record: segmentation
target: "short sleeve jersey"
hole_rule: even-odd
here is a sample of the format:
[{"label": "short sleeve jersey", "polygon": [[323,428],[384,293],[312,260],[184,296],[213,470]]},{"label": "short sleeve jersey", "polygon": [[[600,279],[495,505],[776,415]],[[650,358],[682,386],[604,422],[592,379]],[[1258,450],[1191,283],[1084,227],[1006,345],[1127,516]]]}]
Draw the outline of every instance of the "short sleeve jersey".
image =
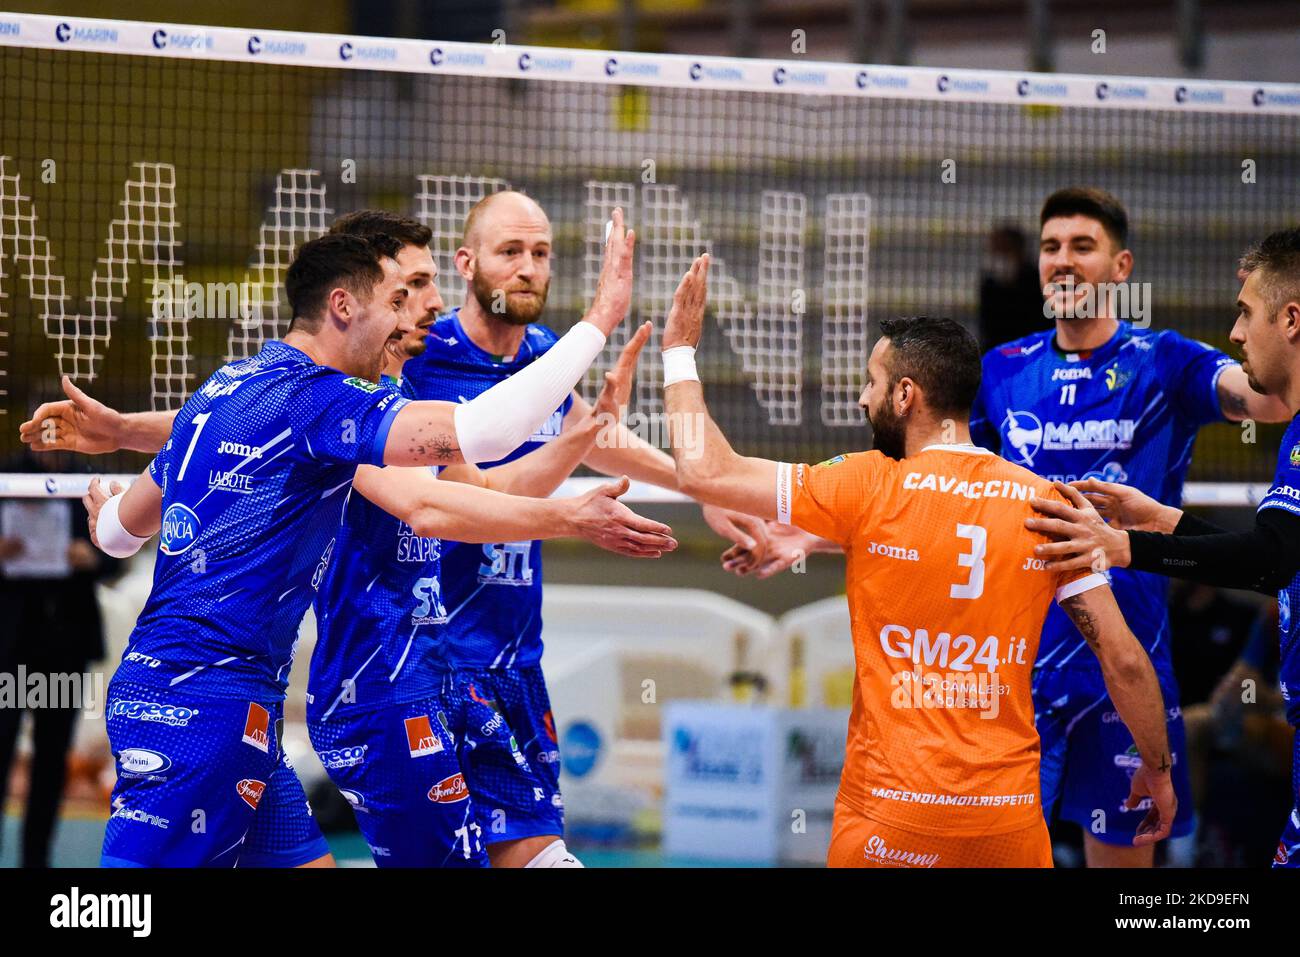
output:
[{"label": "short sleeve jersey", "polygon": [[[1294,726],[1300,727],[1300,573],[1278,593],[1278,605],[1280,640],[1280,657],[1279,674],[1282,692],[1287,703],[1287,720]],[[1293,515],[1300,515],[1300,416],[1292,420],[1283,438],[1273,483],[1259,506],[1259,510],[1280,509]]]},{"label": "short sleeve jersey", "polygon": [[847,555],[846,581],[856,662],[855,691],[839,798],[856,811],[884,823],[923,833],[973,835],[1010,832],[1039,821],[1039,739],[1035,730],[1030,677],[1045,616],[1052,603],[1106,583],[1104,577],[1087,572],[1052,573],[1033,557],[1033,546],[1047,539],[1024,528],[1032,496],[1059,496],[1047,481],[980,448],[940,445],[899,461],[875,451],[838,456],[818,465],[781,465],[778,484],[778,519],[841,544]]},{"label": "short sleeve jersey", "polygon": [[149,474],[162,490],[162,525],[151,593],[131,635],[118,675],[133,681],[157,683],[198,694],[282,700],[301,622],[327,565],[342,507],[358,463],[382,464],[385,443],[395,417],[409,400],[376,384],[314,363],[305,353],[276,340],[253,356],[220,368],[190,398],[176,416],[169,441],[150,465]]}]

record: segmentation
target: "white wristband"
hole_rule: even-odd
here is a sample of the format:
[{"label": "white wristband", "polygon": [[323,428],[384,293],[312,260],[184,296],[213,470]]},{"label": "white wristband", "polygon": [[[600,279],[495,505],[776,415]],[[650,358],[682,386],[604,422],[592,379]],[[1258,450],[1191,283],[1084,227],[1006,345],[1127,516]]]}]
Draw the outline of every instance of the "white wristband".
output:
[{"label": "white wristband", "polygon": [[677,346],[665,350],[662,355],[664,378],[664,387],[683,381],[699,381],[695,360],[696,348],[688,346]]},{"label": "white wristband", "polygon": [[96,533],[100,549],[113,558],[123,559],[133,556],[150,539],[138,537],[128,532],[121,524],[118,513],[120,502],[126,492],[121,492],[109,498],[102,507],[97,520]]}]

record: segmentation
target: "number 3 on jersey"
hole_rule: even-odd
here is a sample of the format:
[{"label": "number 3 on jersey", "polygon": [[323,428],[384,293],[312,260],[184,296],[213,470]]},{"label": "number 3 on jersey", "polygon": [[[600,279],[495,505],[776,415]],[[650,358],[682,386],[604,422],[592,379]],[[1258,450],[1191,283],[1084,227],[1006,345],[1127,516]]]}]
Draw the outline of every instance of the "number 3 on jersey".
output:
[{"label": "number 3 on jersey", "polygon": [[958,554],[958,566],[970,569],[968,580],[965,584],[953,583],[950,589],[950,597],[956,599],[978,599],[984,591],[985,561],[987,538],[987,531],[983,526],[958,524],[956,528],[957,537],[971,541],[970,550]]}]

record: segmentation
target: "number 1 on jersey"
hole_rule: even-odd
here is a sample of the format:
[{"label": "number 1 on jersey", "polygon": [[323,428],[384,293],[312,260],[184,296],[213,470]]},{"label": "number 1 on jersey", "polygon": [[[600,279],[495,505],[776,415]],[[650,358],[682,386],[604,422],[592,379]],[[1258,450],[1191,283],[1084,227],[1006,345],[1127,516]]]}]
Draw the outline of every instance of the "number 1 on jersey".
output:
[{"label": "number 1 on jersey", "polygon": [[977,599],[982,595],[984,588],[985,566],[984,560],[986,552],[987,536],[986,530],[983,526],[958,524],[955,531],[959,538],[968,539],[971,543],[971,550],[958,554],[958,566],[970,569],[969,580],[964,584],[954,583],[950,589],[950,598]]},{"label": "number 1 on jersey", "polygon": [[176,479],[178,482],[183,480],[191,457],[204,426],[210,417],[212,412],[204,412],[194,416],[192,421],[195,427],[194,432]]}]

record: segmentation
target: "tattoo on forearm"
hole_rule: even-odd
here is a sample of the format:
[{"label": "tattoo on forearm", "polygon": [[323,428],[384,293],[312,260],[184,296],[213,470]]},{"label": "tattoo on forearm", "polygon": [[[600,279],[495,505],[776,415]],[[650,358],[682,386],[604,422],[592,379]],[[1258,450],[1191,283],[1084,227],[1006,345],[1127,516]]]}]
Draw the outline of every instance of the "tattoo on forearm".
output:
[{"label": "tattoo on forearm", "polygon": [[1158,770],[1163,773],[1169,771],[1171,767],[1170,761],[1167,753],[1162,753]]},{"label": "tattoo on forearm", "polygon": [[1098,650],[1100,642],[1100,631],[1098,623],[1094,615],[1088,611],[1084,604],[1082,596],[1074,596],[1062,602],[1062,606],[1094,652]]}]

